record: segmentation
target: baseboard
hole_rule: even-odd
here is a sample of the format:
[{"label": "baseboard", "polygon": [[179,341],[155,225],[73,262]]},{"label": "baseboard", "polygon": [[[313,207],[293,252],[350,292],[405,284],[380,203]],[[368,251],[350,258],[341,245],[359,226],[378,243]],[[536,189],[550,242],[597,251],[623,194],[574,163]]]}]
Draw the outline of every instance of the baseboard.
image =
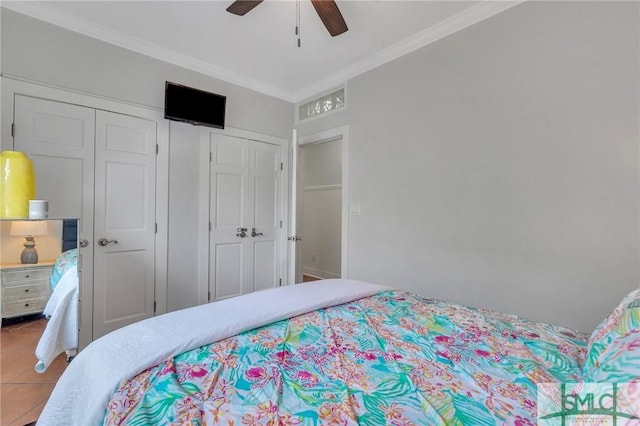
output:
[{"label": "baseboard", "polygon": [[44,317],[45,316],[40,313],[38,314],[33,314],[22,316],[10,318],[2,319],[1,326],[7,326],[23,322],[28,322],[44,318]]},{"label": "baseboard", "polygon": [[340,278],[340,275],[338,274],[309,267],[305,266],[303,266],[303,275],[307,275],[311,276],[315,278],[324,279],[336,279]]}]

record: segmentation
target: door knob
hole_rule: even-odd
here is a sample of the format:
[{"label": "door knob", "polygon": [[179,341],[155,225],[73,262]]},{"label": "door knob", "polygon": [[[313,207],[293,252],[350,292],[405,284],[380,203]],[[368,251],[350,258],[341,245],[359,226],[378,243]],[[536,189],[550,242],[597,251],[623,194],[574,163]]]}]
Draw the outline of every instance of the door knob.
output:
[{"label": "door knob", "polygon": [[242,238],[246,237],[246,233],[248,229],[249,228],[237,228],[238,233],[236,235],[237,237]]},{"label": "door knob", "polygon": [[89,243],[90,242],[86,239],[80,239],[79,243],[79,247],[81,248],[85,248],[88,247]]},{"label": "door knob", "polygon": [[256,232],[256,228],[254,228],[256,227],[252,228],[251,236],[254,237],[259,236],[263,236],[263,233],[258,233]]},{"label": "door knob", "polygon": [[109,240],[105,238],[100,238],[97,243],[100,246],[106,246],[111,243],[118,244],[118,241],[116,240]]}]

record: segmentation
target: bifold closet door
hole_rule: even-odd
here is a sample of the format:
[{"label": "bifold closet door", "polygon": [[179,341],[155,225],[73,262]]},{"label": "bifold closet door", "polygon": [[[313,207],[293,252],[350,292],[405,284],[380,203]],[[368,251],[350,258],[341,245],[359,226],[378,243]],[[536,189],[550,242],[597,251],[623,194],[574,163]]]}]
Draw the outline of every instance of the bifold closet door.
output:
[{"label": "bifold closet door", "polygon": [[266,143],[212,133],[211,139],[210,202],[210,221],[211,227],[209,253],[209,300],[217,300],[278,286],[280,277],[281,205],[281,147]]}]

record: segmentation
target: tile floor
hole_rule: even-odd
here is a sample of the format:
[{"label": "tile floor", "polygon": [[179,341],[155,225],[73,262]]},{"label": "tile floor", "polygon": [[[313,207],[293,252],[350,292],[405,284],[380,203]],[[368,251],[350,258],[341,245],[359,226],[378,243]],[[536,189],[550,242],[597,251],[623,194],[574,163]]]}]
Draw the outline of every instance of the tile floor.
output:
[{"label": "tile floor", "polygon": [[0,329],[0,426],[20,426],[25,425],[37,419],[56,382],[66,367],[65,354],[61,354],[42,375],[34,371],[36,360],[34,353],[37,344],[46,324],[46,319],[38,319],[30,321],[8,325]]}]

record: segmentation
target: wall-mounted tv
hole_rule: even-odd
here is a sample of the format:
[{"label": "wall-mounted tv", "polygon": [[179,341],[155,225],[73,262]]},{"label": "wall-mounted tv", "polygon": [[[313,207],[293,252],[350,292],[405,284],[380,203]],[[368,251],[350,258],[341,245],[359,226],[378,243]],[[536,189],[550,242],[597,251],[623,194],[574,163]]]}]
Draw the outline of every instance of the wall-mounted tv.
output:
[{"label": "wall-mounted tv", "polygon": [[164,115],[166,119],[191,123],[195,125],[201,125],[223,129],[225,122],[226,96],[188,87],[167,81],[165,87],[165,111]]}]

